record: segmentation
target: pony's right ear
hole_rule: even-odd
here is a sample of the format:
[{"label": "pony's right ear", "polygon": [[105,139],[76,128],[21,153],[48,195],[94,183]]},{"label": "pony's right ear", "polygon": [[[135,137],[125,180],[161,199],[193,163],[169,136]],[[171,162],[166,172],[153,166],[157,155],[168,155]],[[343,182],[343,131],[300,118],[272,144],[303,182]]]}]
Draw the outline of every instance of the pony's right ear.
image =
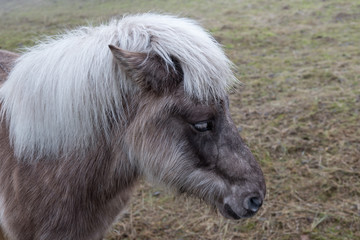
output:
[{"label": "pony's right ear", "polygon": [[109,45],[109,47],[113,55],[118,62],[123,68],[126,72],[129,77],[135,81],[139,83],[143,77],[141,71],[141,66],[147,58],[147,54],[145,53],[132,52],[124,50],[115,46],[111,45]]},{"label": "pony's right ear", "polygon": [[152,91],[160,94],[166,92],[168,92],[175,88],[183,79],[183,72],[181,68],[180,63],[176,59],[172,59],[174,67],[168,66],[165,62],[160,56],[151,53],[147,54],[147,53],[132,52],[124,50],[112,45],[108,45],[113,55],[120,65],[125,71],[127,75],[139,85],[143,90]]}]

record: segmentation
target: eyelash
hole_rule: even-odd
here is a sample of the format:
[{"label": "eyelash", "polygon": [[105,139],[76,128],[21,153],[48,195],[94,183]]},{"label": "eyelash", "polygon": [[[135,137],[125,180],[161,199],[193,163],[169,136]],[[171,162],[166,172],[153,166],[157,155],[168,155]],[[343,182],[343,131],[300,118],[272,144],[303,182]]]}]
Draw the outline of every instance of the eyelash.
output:
[{"label": "eyelash", "polygon": [[203,121],[195,123],[194,122],[193,126],[196,130],[200,132],[204,132],[209,131],[213,129],[213,122],[211,121]]}]

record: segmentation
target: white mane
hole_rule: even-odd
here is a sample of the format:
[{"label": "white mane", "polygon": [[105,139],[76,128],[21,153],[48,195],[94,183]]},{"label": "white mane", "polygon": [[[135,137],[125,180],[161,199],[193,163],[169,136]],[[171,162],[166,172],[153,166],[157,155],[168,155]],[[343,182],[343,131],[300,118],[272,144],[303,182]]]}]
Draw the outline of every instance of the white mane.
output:
[{"label": "white mane", "polygon": [[109,135],[109,128],[108,119],[109,115],[122,115],[123,103],[122,97],[126,94],[134,94],[134,87],[125,74],[117,69],[108,45],[113,44],[125,50],[137,52],[155,52],[163,58],[167,64],[172,64],[170,56],[174,56],[180,61],[184,74],[184,86],[186,94],[190,95],[200,100],[205,100],[225,94],[228,87],[235,79],[231,70],[231,63],[213,38],[192,20],[163,15],[149,14],[144,14],[125,17],[97,27],[84,27],[51,39],[31,48],[22,56],[18,60],[7,80],[0,89],[0,98],[2,105],[2,112],[9,125],[10,137],[16,156],[20,158],[27,156],[59,156],[74,150],[85,149],[95,142],[98,134],[102,133],[105,137]]}]

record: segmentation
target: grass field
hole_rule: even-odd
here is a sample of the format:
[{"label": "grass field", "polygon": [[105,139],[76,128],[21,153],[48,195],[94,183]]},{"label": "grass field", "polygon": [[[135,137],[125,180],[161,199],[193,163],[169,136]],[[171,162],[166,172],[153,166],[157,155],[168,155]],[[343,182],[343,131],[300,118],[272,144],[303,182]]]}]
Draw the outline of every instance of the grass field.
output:
[{"label": "grass field", "polygon": [[183,1],[97,0],[72,1],[68,0],[0,0],[0,48],[15,51],[25,46],[30,46],[46,35],[59,33],[64,30],[85,24],[96,24],[127,13],[150,12],[171,13],[196,19],[215,36],[224,47],[229,57],[237,66],[237,77],[244,83],[231,94],[231,107],[234,120],[262,167],[267,181],[268,194],[262,209],[254,218],[235,222],[226,220],[198,200],[175,197],[163,189],[143,182],[134,194],[133,200],[123,218],[118,221],[109,232],[107,239],[286,239],[312,240],[360,239],[360,1],[332,0],[290,0],[286,1],[272,0]]}]

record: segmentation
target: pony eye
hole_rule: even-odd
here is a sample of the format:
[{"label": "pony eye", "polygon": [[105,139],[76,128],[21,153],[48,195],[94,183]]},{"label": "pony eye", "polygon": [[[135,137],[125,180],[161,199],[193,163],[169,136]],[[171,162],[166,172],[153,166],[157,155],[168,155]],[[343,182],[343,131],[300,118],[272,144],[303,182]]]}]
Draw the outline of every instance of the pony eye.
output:
[{"label": "pony eye", "polygon": [[212,130],[213,126],[212,122],[210,121],[202,121],[204,122],[200,122],[193,124],[193,125],[196,130],[200,132],[204,132],[207,131]]}]

